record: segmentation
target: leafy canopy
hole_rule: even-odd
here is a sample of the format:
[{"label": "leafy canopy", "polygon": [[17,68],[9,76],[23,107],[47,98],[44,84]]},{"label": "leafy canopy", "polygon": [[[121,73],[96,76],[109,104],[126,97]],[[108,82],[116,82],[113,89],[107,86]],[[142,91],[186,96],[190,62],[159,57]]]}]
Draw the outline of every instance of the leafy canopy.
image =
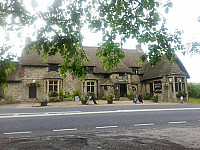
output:
[{"label": "leafy canopy", "polygon": [[82,47],[83,36],[81,30],[85,24],[94,32],[98,32],[102,33],[102,40],[98,48],[97,56],[101,58],[105,69],[111,69],[116,67],[120,60],[125,57],[121,48],[128,38],[136,39],[138,43],[148,44],[149,51],[142,56],[140,63],[145,61],[148,59],[150,64],[154,65],[162,59],[173,60],[175,56],[174,51],[183,48],[179,37],[182,32],[176,31],[175,33],[171,34],[165,26],[165,20],[159,11],[165,11],[166,14],[172,6],[172,2],[166,0],[163,5],[163,1],[159,0],[52,0],[45,4],[48,6],[42,10],[40,9],[41,1],[33,0],[26,1],[24,0],[3,0],[0,4],[0,25],[3,29],[5,33],[5,39],[9,39],[10,33],[14,32],[20,38],[24,28],[31,29],[32,35],[35,40],[25,47],[26,50],[35,50],[44,57],[53,55],[60,53],[64,60],[61,69],[61,73],[65,78],[67,69],[70,73],[84,80],[84,75],[86,71],[84,64],[87,60],[87,58]]}]

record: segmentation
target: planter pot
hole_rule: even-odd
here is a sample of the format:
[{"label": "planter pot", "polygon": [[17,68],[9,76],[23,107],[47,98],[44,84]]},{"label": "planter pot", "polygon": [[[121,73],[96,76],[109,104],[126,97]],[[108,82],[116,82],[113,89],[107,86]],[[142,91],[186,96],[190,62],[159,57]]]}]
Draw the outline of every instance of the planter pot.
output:
[{"label": "planter pot", "polygon": [[112,104],[114,102],[112,101],[107,101],[108,104]]},{"label": "planter pot", "polygon": [[41,104],[41,106],[47,106],[47,102],[40,102]]},{"label": "planter pot", "polygon": [[82,105],[86,105],[86,102],[88,101],[81,101],[82,103]]}]

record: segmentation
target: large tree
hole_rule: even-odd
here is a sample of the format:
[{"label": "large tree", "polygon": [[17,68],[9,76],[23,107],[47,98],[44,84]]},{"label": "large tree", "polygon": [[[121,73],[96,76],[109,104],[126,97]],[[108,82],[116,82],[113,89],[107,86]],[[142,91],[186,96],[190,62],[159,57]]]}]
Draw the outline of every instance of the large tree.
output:
[{"label": "large tree", "polygon": [[161,12],[168,13],[170,7],[172,7],[172,2],[166,0],[165,3],[160,0],[51,0],[42,11],[40,8],[41,2],[34,0],[3,0],[0,4],[0,25],[4,32],[5,38],[8,38],[10,34],[14,32],[20,37],[25,27],[31,30],[32,35],[35,40],[25,47],[26,50],[36,50],[38,54],[42,54],[44,58],[60,53],[64,60],[61,69],[61,73],[64,77],[67,70],[74,75],[84,80],[84,76],[86,69],[83,62],[88,60],[82,48],[83,37],[81,30],[85,24],[90,28],[92,32],[100,32],[102,35],[102,40],[98,48],[97,56],[101,58],[105,69],[111,69],[116,67],[120,60],[124,58],[122,47],[126,40],[131,38],[137,40],[138,43],[147,44],[149,51],[142,56],[140,62],[148,60],[151,65],[154,65],[162,59],[174,60],[175,56],[175,51],[183,48],[179,37],[182,32],[175,31],[172,35],[165,26],[165,20]]}]

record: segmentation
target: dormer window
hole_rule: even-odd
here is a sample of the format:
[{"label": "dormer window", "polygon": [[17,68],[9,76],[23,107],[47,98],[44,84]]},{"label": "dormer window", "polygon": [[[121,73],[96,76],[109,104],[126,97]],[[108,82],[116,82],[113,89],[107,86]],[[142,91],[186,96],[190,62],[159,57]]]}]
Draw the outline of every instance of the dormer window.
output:
[{"label": "dormer window", "polygon": [[58,73],[58,64],[49,64],[49,71],[57,71]]},{"label": "dormer window", "polygon": [[127,76],[127,73],[119,73],[119,76]]},{"label": "dormer window", "polygon": [[137,67],[133,67],[132,70],[133,74],[136,75],[138,74],[138,68]]},{"label": "dormer window", "polygon": [[110,74],[105,73],[104,76],[104,78],[109,78],[110,76]]},{"label": "dormer window", "polygon": [[87,71],[86,73],[89,74],[93,74],[93,71],[94,67],[88,66],[90,67],[86,67]]}]

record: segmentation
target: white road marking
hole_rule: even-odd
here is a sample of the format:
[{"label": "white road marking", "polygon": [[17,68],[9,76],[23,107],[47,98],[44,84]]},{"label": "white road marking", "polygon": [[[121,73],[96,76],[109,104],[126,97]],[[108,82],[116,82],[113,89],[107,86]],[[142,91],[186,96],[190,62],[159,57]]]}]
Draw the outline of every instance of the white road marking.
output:
[{"label": "white road marking", "polygon": [[56,132],[69,131],[76,131],[78,129],[75,128],[73,129],[63,129],[54,130],[52,131]]},{"label": "white road marking", "polygon": [[148,123],[150,124],[136,124],[133,126],[151,126],[155,124],[152,123]]},{"label": "white road marking", "polygon": [[182,124],[187,122],[185,121],[178,121],[180,122],[176,121],[178,122],[167,122],[170,124]]},{"label": "white road marking", "polygon": [[16,132],[4,133],[4,135],[8,135],[19,134],[29,134],[33,132],[29,131],[25,131],[23,132]]},{"label": "white road marking", "polygon": [[77,111],[67,112],[51,112],[37,113],[30,115],[32,114],[24,115],[26,114],[16,115],[12,115],[14,114],[6,116],[4,115],[0,115],[0,119],[11,118],[28,117],[40,117],[55,116],[59,116],[76,115],[81,115],[96,114],[100,114],[117,113],[123,113],[138,112],[142,112],[159,111],[173,111],[190,110],[200,110],[200,108],[171,108],[167,109],[142,109],[126,110],[120,110],[108,111],[104,111],[88,112],[81,112]]},{"label": "white road marking", "polygon": [[96,127],[96,129],[100,129],[113,128],[117,128],[117,126],[103,126],[101,127]]}]

